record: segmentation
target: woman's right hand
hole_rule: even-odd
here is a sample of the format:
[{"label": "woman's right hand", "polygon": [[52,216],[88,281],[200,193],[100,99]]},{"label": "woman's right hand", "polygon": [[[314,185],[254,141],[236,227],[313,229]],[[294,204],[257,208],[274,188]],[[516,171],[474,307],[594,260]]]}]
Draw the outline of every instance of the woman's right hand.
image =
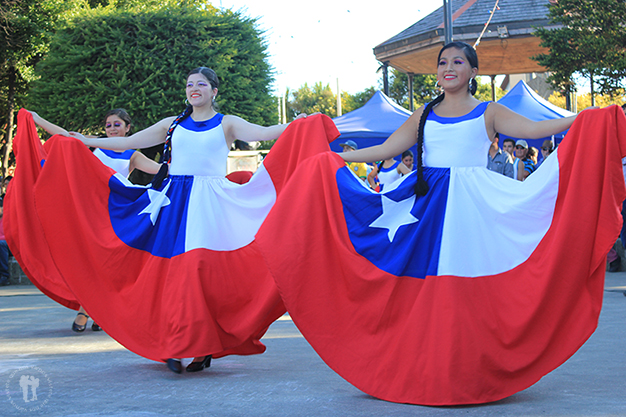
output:
[{"label": "woman's right hand", "polygon": [[71,131],[73,132],[68,132],[69,136],[76,138],[82,141],[84,143],[87,138],[85,136],[78,132],[75,132]]}]

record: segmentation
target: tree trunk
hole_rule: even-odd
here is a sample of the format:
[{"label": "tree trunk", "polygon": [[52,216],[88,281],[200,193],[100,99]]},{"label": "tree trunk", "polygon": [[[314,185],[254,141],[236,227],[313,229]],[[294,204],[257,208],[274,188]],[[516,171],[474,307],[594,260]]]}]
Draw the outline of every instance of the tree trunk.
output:
[{"label": "tree trunk", "polygon": [[16,83],[16,70],[14,66],[10,66],[8,69],[8,86],[7,109],[7,126],[5,140],[5,144],[2,167],[1,173],[3,178],[6,176],[8,168],[10,154],[12,150],[13,129]]},{"label": "tree trunk", "polygon": [[591,106],[595,106],[595,100],[594,81],[594,73],[592,72],[590,72],[590,92],[591,102]]}]

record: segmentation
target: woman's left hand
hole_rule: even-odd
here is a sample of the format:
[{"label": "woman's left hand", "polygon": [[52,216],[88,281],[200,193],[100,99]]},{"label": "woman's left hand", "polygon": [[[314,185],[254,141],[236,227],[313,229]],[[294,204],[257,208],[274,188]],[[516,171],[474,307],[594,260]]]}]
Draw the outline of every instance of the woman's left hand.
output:
[{"label": "woman's left hand", "polygon": [[294,119],[295,120],[302,118],[305,118],[309,116],[313,116],[318,114],[322,114],[319,112],[315,112],[315,113],[308,115],[306,113],[302,113],[296,116]]}]

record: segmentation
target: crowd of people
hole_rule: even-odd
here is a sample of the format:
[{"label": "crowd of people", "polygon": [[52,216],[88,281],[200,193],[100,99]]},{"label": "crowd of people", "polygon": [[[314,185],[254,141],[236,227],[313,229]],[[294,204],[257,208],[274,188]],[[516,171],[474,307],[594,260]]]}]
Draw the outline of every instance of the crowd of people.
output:
[{"label": "crowd of people", "polygon": [[[328,143],[339,135],[332,121],[323,115],[299,115],[293,123],[263,127],[235,116],[221,114],[216,103],[220,79],[206,66],[192,69],[185,80],[186,109],[132,135],[130,117],[117,109],[104,115],[105,138],[95,138],[64,130],[32,112],[20,112],[16,145],[20,147],[14,183],[9,192],[11,220],[7,232],[9,246],[26,259],[30,243],[17,237],[30,218],[46,233],[29,237],[49,249],[50,259],[40,260],[82,304],[71,329],[83,333],[90,316],[111,336],[141,356],[165,363],[175,374],[183,371],[181,358],[194,358],[185,370],[196,373],[211,365],[211,360],[231,354],[254,355],[266,350],[260,339],[273,321],[288,311],[306,339],[330,367],[363,391],[384,400],[431,405],[469,404],[494,401],[528,387],[567,359],[594,331],[602,295],[594,262],[608,251],[616,200],[583,208],[580,201],[593,199],[599,186],[588,174],[611,176],[614,164],[605,163],[616,153],[588,152],[581,144],[580,128],[590,135],[603,135],[593,124],[611,125],[612,112],[534,122],[498,104],[476,100],[478,58],[472,46],[454,41],[439,50],[436,78],[444,93],[416,111],[383,144],[360,149],[352,139],[341,143],[343,153],[329,153]],[[240,185],[226,179],[226,158],[235,140],[261,141],[279,139],[259,170]],[[545,140],[540,151],[518,137],[541,139],[569,129],[576,122],[579,129],[570,136],[556,160],[554,142]],[[567,181],[571,172],[577,173],[572,191],[585,190],[557,210],[557,181]],[[126,178],[134,168],[156,175],[149,186],[134,185]],[[133,150],[164,144],[161,165]],[[44,151],[30,124],[36,124],[54,135]],[[535,230],[521,230],[508,222],[510,212],[536,225]],[[583,216],[605,220],[571,235]],[[26,265],[38,284],[46,288],[46,276],[37,265]],[[624,199],[624,184],[613,184],[615,199]],[[599,137],[613,150],[621,137]],[[564,258],[573,265],[564,283],[562,268]],[[526,180],[532,175],[540,186],[530,189]],[[586,165],[573,162],[579,154],[586,154]],[[29,177],[28,168],[46,175]],[[571,249],[580,252],[575,260],[569,259]],[[499,134],[508,136],[499,148]],[[511,188],[506,177],[519,181]]]}]

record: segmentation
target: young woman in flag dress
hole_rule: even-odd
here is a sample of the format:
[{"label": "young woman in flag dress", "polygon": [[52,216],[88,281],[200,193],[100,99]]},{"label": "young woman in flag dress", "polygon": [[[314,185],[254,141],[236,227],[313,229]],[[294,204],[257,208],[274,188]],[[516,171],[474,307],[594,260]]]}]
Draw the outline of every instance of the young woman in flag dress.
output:
[{"label": "young woman in flag dress", "polygon": [[[437,78],[445,93],[414,113],[384,144],[348,153],[323,153],[302,162],[257,234],[257,240],[293,321],[323,360],[342,377],[366,393],[389,401],[430,405],[474,404],[498,400],[528,387],[569,358],[594,331],[601,308],[606,255],[620,231],[620,205],[626,195],[619,158],[626,154],[626,119],[618,106],[584,111],[576,117],[533,122],[496,103],[482,103],[474,98],[479,61],[472,46],[454,41],[441,49],[437,64]],[[484,161],[497,132],[514,137],[540,138],[570,129],[555,155],[523,183],[487,170]],[[344,167],[346,162],[371,162],[392,157],[417,143],[417,171],[401,178],[388,190],[378,194],[358,183]],[[274,252],[276,241],[289,248],[289,256]]]},{"label": "young woman in flag dress", "polygon": [[[96,162],[86,146],[74,138],[54,136],[46,143],[47,153],[43,152],[30,126],[29,114],[18,113],[17,158],[16,177],[31,178],[30,183],[8,191],[16,196],[8,221],[18,247],[20,228],[29,226],[29,216],[21,216],[20,202],[25,199],[40,222],[47,246],[36,248],[47,255],[40,264],[34,261],[25,266],[37,275],[53,264],[81,304],[107,333],[129,349],[149,359],[166,362],[172,371],[182,372],[181,362],[171,358],[196,358],[186,369],[196,372],[210,365],[210,359],[231,354],[258,354],[266,350],[260,340],[270,324],[286,311],[253,237],[284,184],[301,159],[328,148],[329,136],[318,144],[279,140],[261,166],[246,184],[236,184],[225,179],[228,152],[234,140],[255,141],[276,139],[288,125],[264,127],[250,123],[238,117],[219,114],[213,104],[219,89],[217,75],[209,68],[202,67],[191,71],[186,80],[187,109],[180,116],[167,118],[146,129],[124,138],[89,139],[75,133],[86,145],[106,149],[146,148],[165,141],[169,173],[158,186],[135,185]],[[301,116],[288,127],[292,135],[321,137],[330,121],[319,116],[311,117],[304,124]]]},{"label": "young woman in flag dress", "polygon": [[[142,153],[133,149],[122,152],[118,152],[113,150],[104,150],[97,148],[92,152],[101,162],[122,175],[127,176],[136,169],[154,175],[159,171],[160,165],[147,157]],[[125,137],[130,133],[132,125],[132,121],[129,114],[124,109],[118,108],[107,112],[104,117],[104,125],[106,137]],[[34,111],[30,111],[35,123],[51,135],[58,135],[70,136],[67,130],[43,118]],[[85,331],[89,317],[87,313],[81,305],[71,328],[74,331],[80,333]],[[100,331],[101,327],[94,321],[91,327],[93,331]],[[39,286],[48,284],[45,281],[40,283],[36,281]],[[65,300],[68,302],[77,302],[74,300]],[[64,284],[56,281],[55,285]],[[55,291],[52,287],[49,291]],[[30,279],[36,280],[35,276]]]}]

